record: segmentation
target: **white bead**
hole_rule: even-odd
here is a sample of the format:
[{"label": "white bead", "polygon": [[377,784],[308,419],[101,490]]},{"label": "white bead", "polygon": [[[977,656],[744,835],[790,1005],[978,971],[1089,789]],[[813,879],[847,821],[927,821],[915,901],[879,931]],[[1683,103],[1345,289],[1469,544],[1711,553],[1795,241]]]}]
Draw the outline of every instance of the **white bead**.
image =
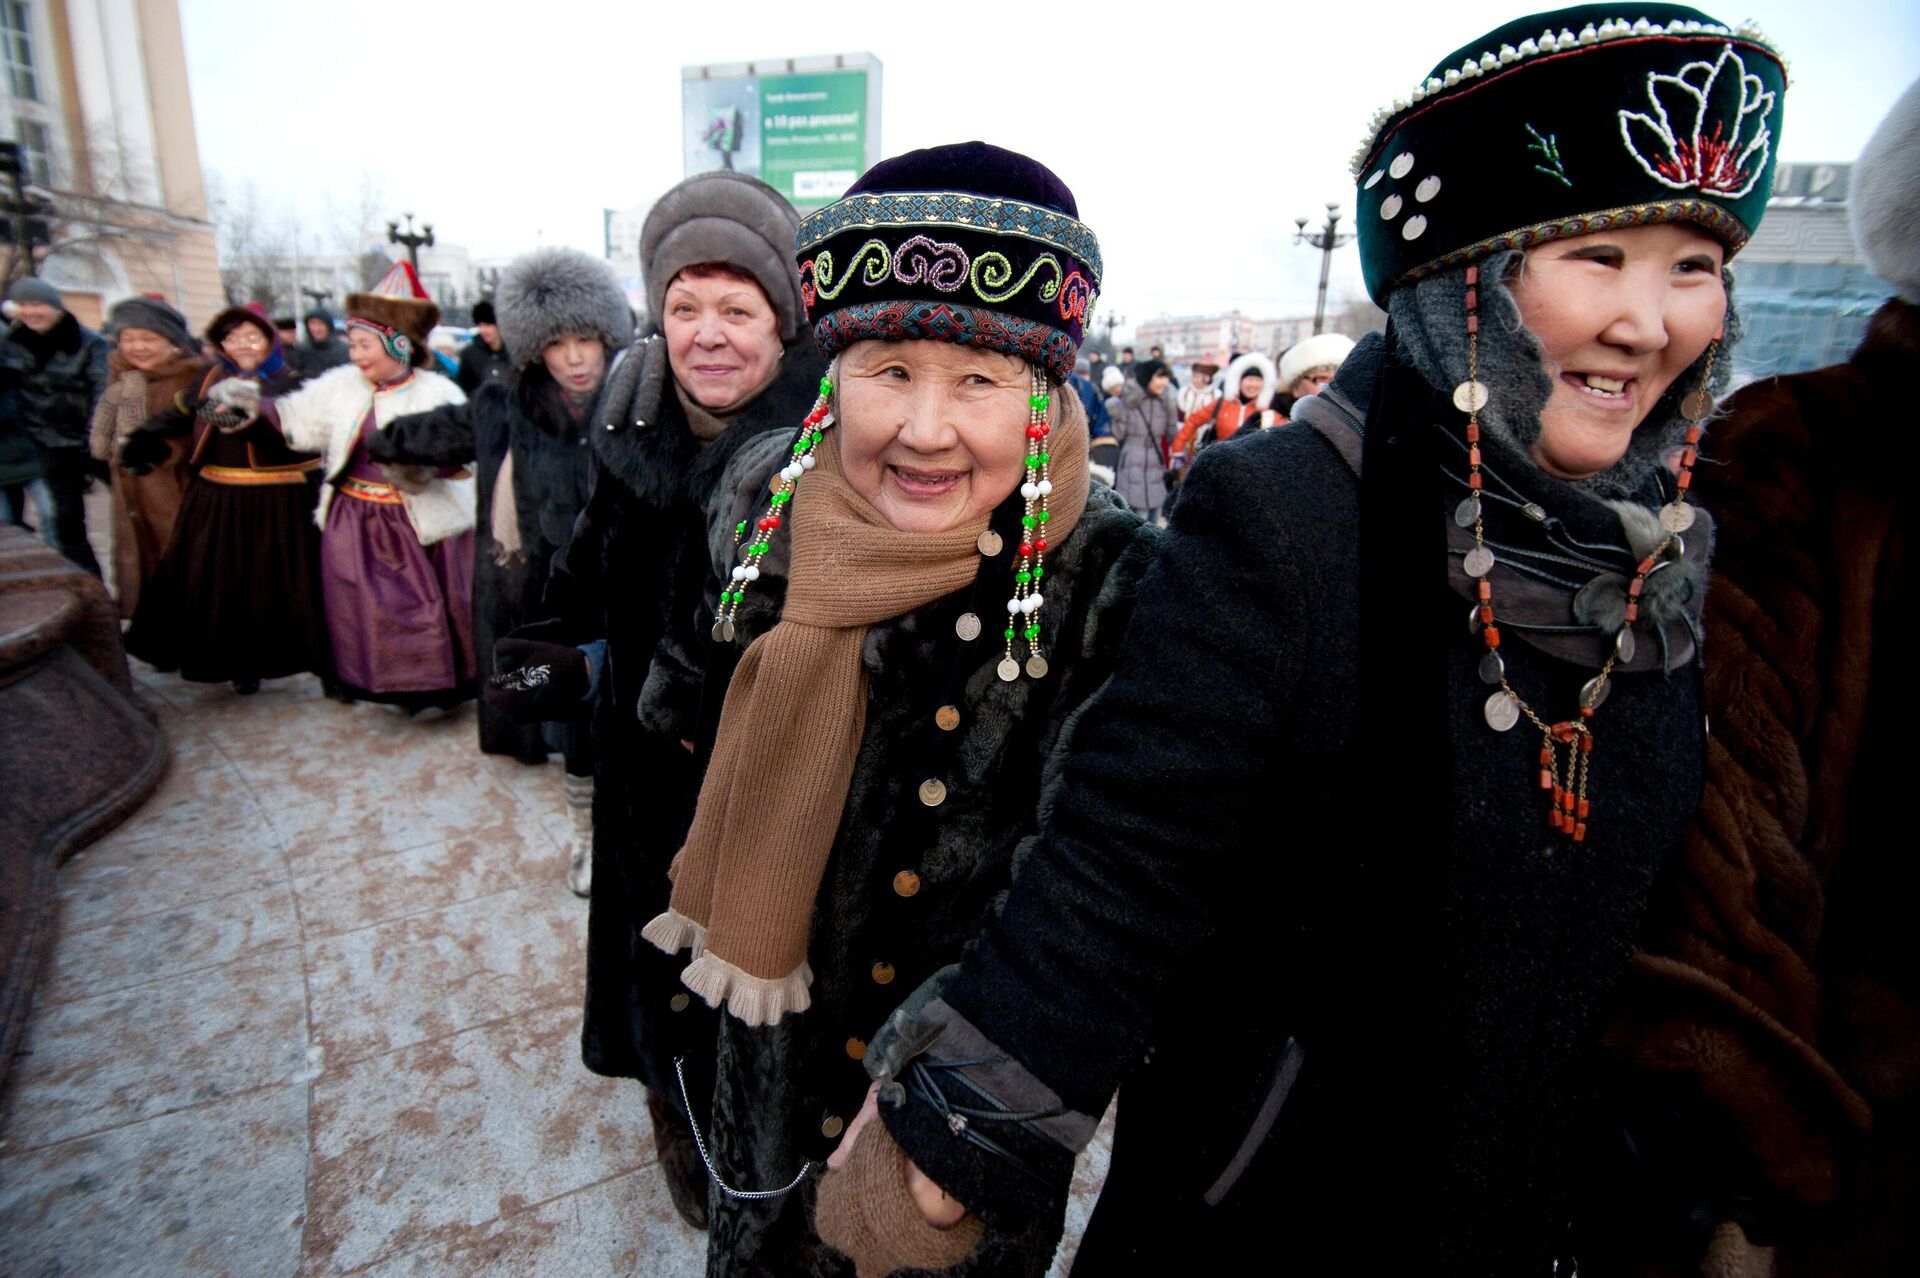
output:
[{"label": "white bead", "polygon": [[1483,53],[1478,65],[1482,71],[1492,70],[1497,68],[1500,63],[1499,59],[1493,52]]},{"label": "white bead", "polygon": [[1559,35],[1559,43],[1564,48],[1569,48],[1579,43],[1578,39],[1571,30],[1563,28]]},{"label": "white bead", "polygon": [[1597,34],[1593,24],[1588,23],[1578,35],[1578,42],[1583,45],[1589,45],[1595,42],[1597,38]]},{"label": "white bead", "polygon": [[1529,38],[1521,43],[1516,50],[1517,56],[1522,58],[1534,56],[1540,51],[1535,40]]},{"label": "white bead", "polygon": [[1430,77],[1426,82],[1425,87],[1428,93],[1431,94],[1439,91],[1444,87],[1442,79]]},{"label": "white bead", "polygon": [[1460,71],[1453,69],[1449,69],[1444,78],[1444,83],[1445,87],[1452,87],[1458,84],[1461,78]]},{"label": "white bead", "polygon": [[732,579],[736,581],[744,580],[746,577],[746,568],[742,565],[736,565],[732,571]]},{"label": "white bead", "polygon": [[812,470],[817,464],[817,459],[811,452],[800,458],[800,464],[804,470]]},{"label": "white bead", "polygon": [[1679,33],[1685,30],[1685,21],[1676,18],[1668,23],[1666,29],[1668,33]]},{"label": "white bead", "polygon": [[782,479],[790,482],[798,478],[800,472],[797,464],[790,463],[779,472]]},{"label": "white bead", "polygon": [[760,575],[760,569],[755,565],[749,564],[744,566],[744,572],[745,578],[749,581],[753,581],[758,579]]},{"label": "white bead", "polygon": [[1034,483],[1030,481],[1022,484],[1019,491],[1021,496],[1025,499],[1030,501],[1038,497],[1039,493],[1039,487]]},{"label": "white bead", "polygon": [[1038,592],[1027,596],[1024,606],[1027,612],[1031,613],[1039,610],[1043,603],[1043,598]]},{"label": "white bead", "polygon": [[1513,46],[1503,44],[1498,52],[1498,60],[1501,65],[1510,64],[1518,59],[1519,55]]},{"label": "white bead", "polygon": [[1044,496],[1052,494],[1053,489],[1053,485],[1050,479],[1042,479],[1037,486],[1039,494]]},{"label": "white bead", "polygon": [[1644,34],[1650,32],[1653,28],[1646,18],[1643,17],[1636,20],[1633,24],[1631,30],[1635,33]]},{"label": "white bead", "polygon": [[1411,101],[1416,104],[1424,100],[1426,96],[1426,91],[1423,84],[1422,86],[1416,86],[1411,95]]},{"label": "white bead", "polygon": [[1012,598],[1008,600],[1007,607],[1008,614],[1016,614],[1021,612],[1023,607],[1021,598]]}]

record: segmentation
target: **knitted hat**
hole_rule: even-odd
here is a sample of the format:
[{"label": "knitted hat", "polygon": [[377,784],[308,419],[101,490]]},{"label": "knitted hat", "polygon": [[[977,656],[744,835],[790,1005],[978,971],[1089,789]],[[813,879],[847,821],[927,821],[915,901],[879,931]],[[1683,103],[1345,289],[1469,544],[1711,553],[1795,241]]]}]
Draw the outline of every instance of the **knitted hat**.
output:
[{"label": "knitted hat", "polygon": [[474,304],[471,310],[471,317],[473,325],[488,324],[497,324],[496,313],[494,305],[490,300],[482,299]]},{"label": "knitted hat", "polygon": [[665,292],[677,273],[691,265],[720,261],[753,276],[776,313],[783,343],[797,336],[802,315],[799,284],[791,265],[791,248],[799,214],[770,185],[740,172],[722,170],[692,176],[667,191],[654,205],[643,226],[639,254],[650,314],[656,326],[663,312]]},{"label": "knitted hat", "polygon": [[61,293],[56,287],[38,276],[25,276],[15,281],[8,290],[7,299],[14,302],[36,302],[63,309],[64,303]]},{"label": "knitted hat", "polygon": [[1132,366],[1133,373],[1138,385],[1144,389],[1148,389],[1154,377],[1170,373],[1163,361],[1148,359],[1135,362]]},{"label": "knitted hat", "polygon": [[140,296],[125,299],[110,307],[106,328],[107,335],[115,337],[127,329],[140,329],[152,332],[182,351],[194,352],[199,349],[198,343],[190,331],[183,314],[162,300]]},{"label": "knitted hat", "polygon": [[1679,221],[1698,225],[1722,240],[1731,257],[1758,226],[1772,188],[1787,80],[1783,62],[1756,28],[1723,26],[1698,10],[1670,3],[1582,5],[1515,20],[1449,54],[1403,99],[1377,114],[1353,164],[1363,269],[1370,294],[1379,302],[1396,286],[1500,251],[1615,228]]},{"label": "knitted hat", "polygon": [[403,261],[394,265],[372,291],[350,293],[346,300],[349,328],[362,328],[380,337],[390,355],[403,363],[424,365],[430,357],[427,348],[427,337],[440,318],[440,309],[426,293],[410,263]]},{"label": "knitted hat", "polygon": [[1277,379],[1282,390],[1289,389],[1298,378],[1319,367],[1338,367],[1352,350],[1355,344],[1351,337],[1338,333],[1321,333],[1302,340],[1289,349],[1280,359]]},{"label": "knitted hat", "polygon": [[1117,392],[1125,381],[1125,373],[1119,366],[1110,364],[1103,369],[1101,381],[1101,389],[1111,394]]},{"label": "knitted hat", "polygon": [[1920,305],[1920,220],[1914,213],[1920,202],[1920,80],[1906,90],[1874,132],[1853,168],[1850,194],[1852,233],[1873,272],[1891,283],[1904,301]]},{"label": "knitted hat", "polygon": [[497,295],[499,326],[511,360],[516,369],[537,360],[549,343],[568,334],[598,337],[611,353],[625,348],[633,339],[632,313],[608,263],[573,248],[554,247],[535,250],[514,260],[503,274]]},{"label": "knitted hat", "polygon": [[1097,238],[1079,219],[1073,194],[1050,169],[1022,155],[977,141],[911,152],[876,164],[839,201],[806,217],[796,242],[802,292],[819,348],[829,356],[862,339],[929,339],[990,348],[1025,359],[1063,381],[1069,374],[1100,284],[1102,267]]}]

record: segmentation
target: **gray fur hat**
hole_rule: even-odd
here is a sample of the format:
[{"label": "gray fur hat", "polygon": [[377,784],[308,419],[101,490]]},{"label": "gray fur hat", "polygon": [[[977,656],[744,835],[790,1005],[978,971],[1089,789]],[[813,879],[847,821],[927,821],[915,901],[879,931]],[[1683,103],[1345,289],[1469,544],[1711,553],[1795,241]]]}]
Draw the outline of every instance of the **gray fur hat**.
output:
[{"label": "gray fur hat", "polygon": [[1920,218],[1915,212],[1920,206],[1920,80],[1904,91],[1874,132],[1853,167],[1850,195],[1852,233],[1872,271],[1893,285],[1903,301],[1920,305]]},{"label": "gray fur hat", "polygon": [[109,309],[105,330],[107,335],[114,338],[127,329],[140,329],[153,332],[180,350],[191,353],[200,351],[199,342],[191,332],[183,315],[165,301],[149,297],[137,296],[120,300]]},{"label": "gray fur hat", "polygon": [[795,209],[769,185],[745,174],[723,170],[692,176],[667,191],[652,208],[643,227],[639,254],[651,319],[658,328],[667,286],[684,267],[707,262],[722,262],[745,271],[756,280],[777,314],[782,342],[790,342],[798,335],[804,312],[793,252],[800,219]]},{"label": "gray fur hat", "polygon": [[610,357],[630,344],[634,332],[631,312],[609,264],[574,248],[554,247],[534,250],[514,260],[503,273],[494,302],[498,326],[515,369],[535,361],[550,342],[569,333],[597,336],[606,346]]}]

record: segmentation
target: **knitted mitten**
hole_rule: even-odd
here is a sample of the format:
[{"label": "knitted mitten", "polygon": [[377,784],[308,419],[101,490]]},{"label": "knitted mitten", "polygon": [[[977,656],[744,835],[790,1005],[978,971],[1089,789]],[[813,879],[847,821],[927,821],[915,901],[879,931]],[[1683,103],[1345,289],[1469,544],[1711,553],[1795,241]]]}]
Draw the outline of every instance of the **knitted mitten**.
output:
[{"label": "knitted mitten", "polygon": [[823,1241],[853,1259],[858,1278],[878,1278],[903,1268],[938,1270],[958,1265],[972,1252],[984,1229],[979,1219],[970,1215],[951,1228],[943,1230],[927,1222],[907,1186],[907,1157],[880,1121],[872,1121],[862,1130],[841,1170],[828,1172],[819,1184],[816,1209],[816,1230]]}]

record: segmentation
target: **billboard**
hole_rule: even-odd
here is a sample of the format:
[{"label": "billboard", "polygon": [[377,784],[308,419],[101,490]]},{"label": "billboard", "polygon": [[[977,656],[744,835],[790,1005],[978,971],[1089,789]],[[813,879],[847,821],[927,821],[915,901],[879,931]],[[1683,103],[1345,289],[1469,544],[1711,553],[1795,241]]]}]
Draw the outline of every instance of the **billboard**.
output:
[{"label": "billboard", "polygon": [[834,201],[880,156],[880,62],[867,53],[683,68],[683,148],[687,175],[727,168],[765,180],[803,212]]}]

